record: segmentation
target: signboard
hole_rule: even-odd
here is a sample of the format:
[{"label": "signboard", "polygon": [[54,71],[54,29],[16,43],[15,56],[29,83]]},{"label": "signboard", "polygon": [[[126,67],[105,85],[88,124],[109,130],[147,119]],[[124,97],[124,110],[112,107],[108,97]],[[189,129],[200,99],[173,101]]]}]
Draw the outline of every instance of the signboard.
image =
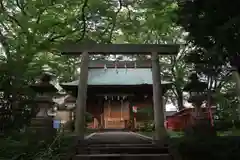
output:
[{"label": "signboard", "polygon": [[61,127],[61,121],[59,120],[54,120],[53,123],[53,128],[58,129]]}]

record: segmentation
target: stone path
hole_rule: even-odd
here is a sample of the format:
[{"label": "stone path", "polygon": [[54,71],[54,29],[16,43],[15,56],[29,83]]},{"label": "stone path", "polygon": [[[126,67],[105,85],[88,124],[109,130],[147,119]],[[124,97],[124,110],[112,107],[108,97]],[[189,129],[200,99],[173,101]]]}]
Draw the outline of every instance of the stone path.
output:
[{"label": "stone path", "polygon": [[109,144],[147,144],[152,143],[152,139],[138,134],[133,132],[121,131],[106,131],[104,132],[100,132],[94,133],[86,137],[86,138],[89,143],[100,144],[104,144],[102,143]]},{"label": "stone path", "polygon": [[86,137],[85,138],[85,144],[77,146],[75,155],[73,156],[72,160],[106,160],[104,159],[113,160],[146,160],[144,159],[153,160],[172,160],[168,147],[164,146],[160,147],[158,145],[154,144],[151,138],[136,133],[124,131],[106,131],[93,133]]}]

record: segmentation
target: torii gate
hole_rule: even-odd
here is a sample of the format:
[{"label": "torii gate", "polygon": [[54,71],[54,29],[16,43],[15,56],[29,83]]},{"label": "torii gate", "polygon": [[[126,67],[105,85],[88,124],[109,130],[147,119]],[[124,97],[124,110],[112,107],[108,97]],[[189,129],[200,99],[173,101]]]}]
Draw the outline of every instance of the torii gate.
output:
[{"label": "torii gate", "polygon": [[75,131],[81,141],[84,139],[85,124],[85,118],[84,116],[86,108],[87,89],[88,73],[89,55],[98,54],[108,54],[117,55],[115,54],[127,55],[138,54],[151,55],[152,63],[152,68],[153,90],[153,102],[154,112],[155,134],[155,140],[160,140],[164,139],[167,135],[164,125],[164,110],[161,83],[160,68],[159,59],[159,55],[174,55],[178,53],[179,49],[179,45],[173,44],[82,44],[68,43],[63,46],[61,51],[63,55],[73,55],[77,56],[82,55],[80,67],[81,70],[79,80],[78,93],[76,105],[76,114]]}]

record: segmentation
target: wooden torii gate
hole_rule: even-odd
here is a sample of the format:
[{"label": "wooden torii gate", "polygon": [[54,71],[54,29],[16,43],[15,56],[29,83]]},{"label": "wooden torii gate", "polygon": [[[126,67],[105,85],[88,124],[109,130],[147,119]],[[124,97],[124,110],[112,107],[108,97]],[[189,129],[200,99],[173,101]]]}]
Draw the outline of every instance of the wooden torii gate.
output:
[{"label": "wooden torii gate", "polygon": [[89,55],[98,54],[110,54],[114,55],[118,54],[125,55],[139,54],[146,55],[151,55],[152,59],[152,68],[153,90],[153,101],[154,111],[155,133],[155,140],[161,140],[167,136],[167,134],[164,125],[164,112],[162,92],[161,83],[160,68],[159,59],[159,55],[174,55],[178,53],[179,49],[179,45],[173,44],[84,44],[68,43],[63,46],[61,50],[63,55],[73,55],[77,56],[82,55],[80,67],[81,70],[79,80],[78,93],[76,105],[76,114],[75,131],[78,136],[80,140],[84,139],[85,123],[85,118],[84,116],[86,108],[87,89],[88,73]]}]

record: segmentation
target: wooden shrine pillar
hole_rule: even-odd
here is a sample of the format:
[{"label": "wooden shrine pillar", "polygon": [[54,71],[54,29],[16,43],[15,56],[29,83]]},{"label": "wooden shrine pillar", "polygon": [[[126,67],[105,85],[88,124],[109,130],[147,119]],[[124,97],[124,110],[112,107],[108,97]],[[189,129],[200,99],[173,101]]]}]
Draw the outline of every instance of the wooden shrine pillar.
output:
[{"label": "wooden shrine pillar", "polygon": [[98,107],[100,107],[99,111],[100,109],[99,113],[100,115],[99,114],[98,124],[98,128],[103,129],[105,127],[104,122],[105,124],[104,119],[104,99],[100,97],[99,96],[98,103]]},{"label": "wooden shrine pillar", "polygon": [[154,139],[157,141],[164,141],[167,137],[167,133],[164,126],[164,112],[163,99],[161,81],[160,70],[159,57],[157,52],[152,52],[152,70],[153,88],[153,101],[154,115],[155,131],[155,135]]},{"label": "wooden shrine pillar", "polygon": [[80,74],[79,78],[78,91],[76,103],[76,111],[75,128],[75,132],[81,141],[82,140],[84,139],[85,123],[86,102],[87,96],[87,91],[88,73],[89,56],[88,52],[83,52],[82,55],[80,67]]}]

